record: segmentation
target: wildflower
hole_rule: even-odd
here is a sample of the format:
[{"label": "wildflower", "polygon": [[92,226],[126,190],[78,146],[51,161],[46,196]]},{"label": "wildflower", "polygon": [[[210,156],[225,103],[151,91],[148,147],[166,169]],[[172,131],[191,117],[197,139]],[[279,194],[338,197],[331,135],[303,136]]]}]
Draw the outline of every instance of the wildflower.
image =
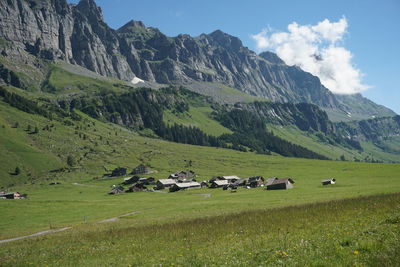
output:
[{"label": "wildflower", "polygon": [[360,251],[357,250],[353,251],[354,256],[355,255],[358,255],[360,253],[358,252]]}]

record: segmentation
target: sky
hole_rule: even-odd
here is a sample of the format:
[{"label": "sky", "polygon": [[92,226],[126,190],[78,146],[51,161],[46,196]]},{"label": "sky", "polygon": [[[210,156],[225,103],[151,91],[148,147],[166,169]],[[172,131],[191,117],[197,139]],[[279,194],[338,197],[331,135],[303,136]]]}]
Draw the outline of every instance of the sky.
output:
[{"label": "sky", "polygon": [[[145,25],[158,28],[167,36],[175,36],[182,33],[197,36],[203,33],[210,33],[218,29],[240,38],[245,46],[257,52],[268,50],[276,52],[288,65],[298,65],[303,69],[319,77],[326,87],[336,93],[347,94],[359,92],[366,97],[393,110],[400,115],[400,0],[353,0],[337,0],[333,1],[323,0],[251,0],[247,1],[229,0],[96,0],[97,4],[102,8],[105,20],[110,27],[117,29],[132,19],[144,21]],[[79,0],[69,0],[70,3],[75,3]]]}]

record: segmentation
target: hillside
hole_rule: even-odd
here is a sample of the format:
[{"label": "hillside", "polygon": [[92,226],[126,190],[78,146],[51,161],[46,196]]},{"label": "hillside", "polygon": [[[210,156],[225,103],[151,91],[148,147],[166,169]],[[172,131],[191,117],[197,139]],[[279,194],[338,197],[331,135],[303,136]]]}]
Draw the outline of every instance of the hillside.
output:
[{"label": "hillside", "polygon": [[41,60],[62,61],[81,66],[101,75],[118,78],[129,82],[136,77],[150,83],[156,87],[160,84],[178,84],[200,93],[210,95],[222,84],[240,91],[276,102],[305,102],[315,104],[327,110],[332,119],[347,120],[349,115],[357,119],[391,116],[396,115],[390,110],[376,104],[360,96],[342,96],[334,95],[320,83],[319,79],[295,66],[287,66],[274,54],[266,52],[259,55],[245,47],[239,39],[219,30],[196,37],[181,34],[176,37],[168,37],[155,28],[147,27],[141,22],[131,21],[117,30],[112,29],[104,22],[102,12],[93,0],[82,0],[76,5],[68,5],[65,0],[44,1],[38,0],[29,1],[17,0],[1,1],[0,6],[1,27],[0,32],[2,57],[12,60],[17,65],[3,64],[3,81],[18,87],[29,87],[28,83],[24,84],[8,77],[13,68],[21,70],[19,63],[41,68]]},{"label": "hillside", "polygon": [[[136,89],[125,85],[122,81],[91,78],[70,73],[57,66],[52,66],[46,82],[46,88],[51,92],[33,93],[12,87],[2,87],[0,91],[1,151],[6,156],[0,169],[2,187],[49,179],[67,171],[66,160],[69,155],[73,156],[79,167],[91,172],[98,172],[105,164],[119,165],[117,158],[122,157],[127,150],[121,148],[126,140],[143,136],[144,143],[161,138],[177,142],[200,145],[222,147],[245,151],[249,154],[258,153],[290,156],[337,159],[374,162],[399,162],[399,118],[380,118],[350,123],[332,123],[324,112],[316,106],[305,104],[283,104],[267,102],[256,102],[231,105],[221,105],[208,98],[183,89],[172,88],[155,91],[148,89]],[[95,167],[88,163],[89,158],[106,160],[108,162]],[[16,166],[23,170],[19,176],[13,175]],[[144,160],[139,152],[136,157]],[[176,130],[181,134],[174,134]],[[165,150],[160,147],[158,151]]]}]

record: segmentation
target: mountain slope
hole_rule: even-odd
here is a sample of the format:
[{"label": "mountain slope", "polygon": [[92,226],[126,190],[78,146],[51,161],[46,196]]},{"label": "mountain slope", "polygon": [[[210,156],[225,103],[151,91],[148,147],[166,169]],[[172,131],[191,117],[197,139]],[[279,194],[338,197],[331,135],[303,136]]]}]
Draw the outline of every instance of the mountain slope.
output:
[{"label": "mountain slope", "polygon": [[361,97],[337,96],[321,85],[318,78],[294,66],[286,66],[274,53],[266,52],[258,55],[244,46],[239,39],[218,30],[210,34],[203,34],[198,37],[182,35],[173,38],[165,36],[158,29],[147,27],[141,22],[132,21],[117,30],[113,30],[104,23],[101,9],[91,0],[82,0],[76,5],[68,5],[65,0],[54,0],[50,1],[36,0],[27,1],[19,0],[9,0],[0,2],[0,38],[11,45],[2,47],[2,56],[34,65],[38,58],[50,60],[62,60],[72,64],[77,64],[99,74],[130,81],[135,77],[151,82],[167,84],[183,84],[190,89],[196,87],[198,92],[198,83],[207,83],[208,88],[214,84],[222,84],[256,96],[279,102],[305,102],[315,104],[325,109],[338,118],[346,118],[347,114],[357,114],[356,118],[370,118],[374,116],[391,116],[395,114],[387,108],[381,107]]}]

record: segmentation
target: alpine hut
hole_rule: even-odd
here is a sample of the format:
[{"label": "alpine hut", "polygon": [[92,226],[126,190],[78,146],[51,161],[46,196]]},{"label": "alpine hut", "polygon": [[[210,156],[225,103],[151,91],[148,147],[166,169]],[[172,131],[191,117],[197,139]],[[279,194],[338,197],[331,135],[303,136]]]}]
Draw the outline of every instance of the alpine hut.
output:
[{"label": "alpine hut", "polygon": [[141,164],[139,165],[133,169],[132,174],[148,174],[152,173],[152,171],[149,167],[144,165],[145,164]]},{"label": "alpine hut", "polygon": [[182,190],[190,189],[195,188],[199,188],[201,187],[200,183],[196,182],[186,182],[184,183],[177,183],[170,187],[169,190],[170,192],[174,192]]},{"label": "alpine hut", "polygon": [[323,186],[327,185],[334,184],[336,183],[336,179],[332,178],[328,178],[330,179],[326,179],[321,181],[322,185],[325,185]]},{"label": "alpine hut", "polygon": [[281,178],[281,179],[274,177],[276,178],[272,178],[268,179],[266,186],[266,189],[269,190],[275,190],[288,189],[292,189],[293,187],[294,181],[290,178]]},{"label": "alpine hut", "polygon": [[210,187],[211,188],[218,188],[223,187],[229,185],[229,184],[228,180],[215,180],[211,182]]},{"label": "alpine hut", "polygon": [[177,183],[176,182],[176,181],[172,179],[159,179],[156,184],[156,189],[159,190],[171,187],[172,186]]}]

